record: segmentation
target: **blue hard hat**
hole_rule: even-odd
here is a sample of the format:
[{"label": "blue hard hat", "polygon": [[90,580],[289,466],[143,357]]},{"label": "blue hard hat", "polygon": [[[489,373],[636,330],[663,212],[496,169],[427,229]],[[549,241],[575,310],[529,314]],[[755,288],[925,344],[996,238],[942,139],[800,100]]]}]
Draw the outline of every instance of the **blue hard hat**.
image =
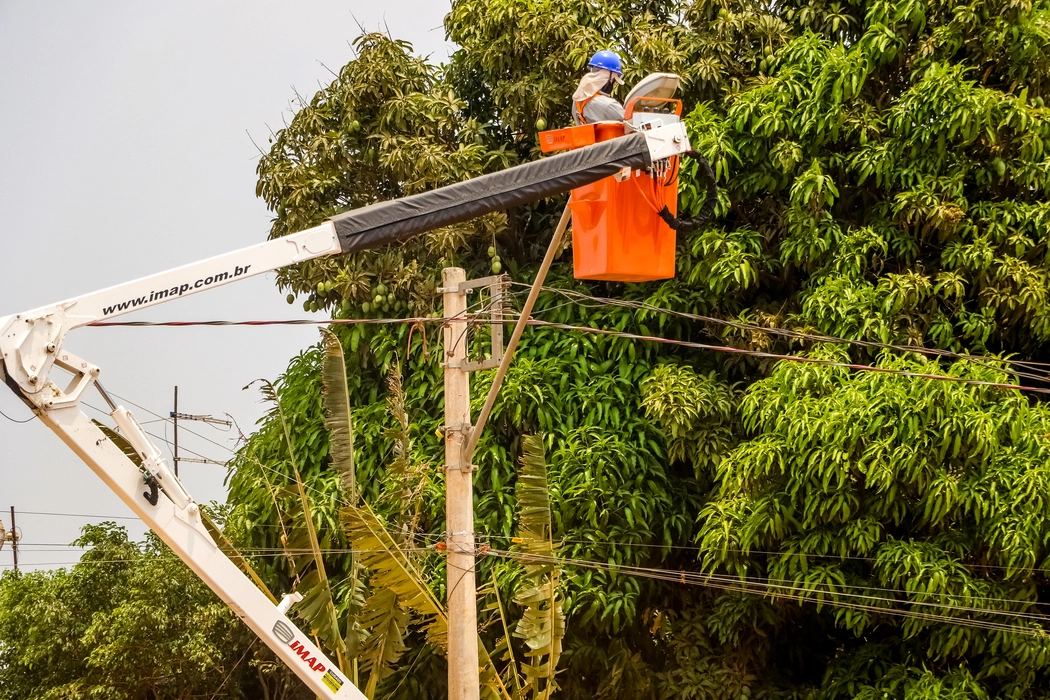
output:
[{"label": "blue hard hat", "polygon": [[587,65],[588,67],[608,70],[621,76],[623,72],[621,59],[616,53],[610,50],[600,50],[591,58]]}]

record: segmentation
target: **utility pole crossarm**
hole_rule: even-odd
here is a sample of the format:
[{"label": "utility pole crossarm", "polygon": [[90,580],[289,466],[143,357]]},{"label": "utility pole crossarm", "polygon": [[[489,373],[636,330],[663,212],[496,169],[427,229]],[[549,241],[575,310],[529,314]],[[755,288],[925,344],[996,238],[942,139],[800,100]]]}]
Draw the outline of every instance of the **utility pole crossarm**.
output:
[{"label": "utility pole crossarm", "polygon": [[232,421],[215,418],[209,415],[200,415],[188,414],[172,411],[168,416],[173,419],[196,421],[228,427],[232,427]]}]

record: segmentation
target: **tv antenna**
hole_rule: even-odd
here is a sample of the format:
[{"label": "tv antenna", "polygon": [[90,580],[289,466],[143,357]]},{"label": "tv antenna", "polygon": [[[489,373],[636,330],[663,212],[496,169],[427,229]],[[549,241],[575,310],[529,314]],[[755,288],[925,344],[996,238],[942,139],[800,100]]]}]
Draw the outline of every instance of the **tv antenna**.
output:
[{"label": "tv antenna", "polygon": [[186,420],[202,422],[215,425],[220,425],[230,428],[234,425],[231,421],[215,418],[209,415],[195,415],[178,412],[178,386],[174,386],[174,405],[173,409],[168,416],[172,420],[174,431],[173,464],[175,476],[179,475],[179,462],[185,462],[220,465],[224,467],[225,463],[205,458],[192,458],[180,457],[179,451],[178,425],[180,420]]},{"label": "tv antenna", "polygon": [[0,520],[0,549],[1,551],[5,542],[11,542],[12,551],[13,557],[14,569],[17,573],[18,567],[18,542],[22,536],[18,533],[15,522],[15,510],[13,505],[10,510],[11,516],[11,531],[5,531],[3,523]]}]

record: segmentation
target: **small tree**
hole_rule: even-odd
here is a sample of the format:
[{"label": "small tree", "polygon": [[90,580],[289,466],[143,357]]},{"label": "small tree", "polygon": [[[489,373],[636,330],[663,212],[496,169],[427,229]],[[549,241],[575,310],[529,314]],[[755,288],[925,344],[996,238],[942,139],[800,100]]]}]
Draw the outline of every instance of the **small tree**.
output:
[{"label": "small tree", "polygon": [[251,631],[183,564],[152,535],[143,544],[129,543],[125,530],[111,523],[85,526],[75,545],[90,548],[71,569],[23,573],[6,572],[0,579],[0,698],[7,700],[85,698],[134,699],[138,698],[177,699],[195,696],[223,698],[261,697],[291,699],[303,697],[289,671],[276,666],[268,650],[254,648]]}]

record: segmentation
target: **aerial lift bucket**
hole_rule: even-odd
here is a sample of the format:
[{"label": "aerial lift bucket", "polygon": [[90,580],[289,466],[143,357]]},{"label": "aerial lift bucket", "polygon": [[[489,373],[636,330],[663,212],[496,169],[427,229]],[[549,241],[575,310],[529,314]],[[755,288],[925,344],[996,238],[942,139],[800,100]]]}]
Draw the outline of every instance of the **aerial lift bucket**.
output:
[{"label": "aerial lift bucket", "polygon": [[[672,216],[677,215],[678,158],[673,158],[666,168],[658,171],[628,170],[571,191],[569,204],[572,214],[572,235],[574,275],[577,279],[628,282],[640,282],[672,278],[675,273],[676,233],[658,214],[666,206]],[[625,122],[629,124],[635,114],[677,120],[681,112],[680,100],[642,96],[628,100],[624,122],[604,122],[542,132],[539,136],[541,151],[546,152],[579,148],[625,135]]]}]

